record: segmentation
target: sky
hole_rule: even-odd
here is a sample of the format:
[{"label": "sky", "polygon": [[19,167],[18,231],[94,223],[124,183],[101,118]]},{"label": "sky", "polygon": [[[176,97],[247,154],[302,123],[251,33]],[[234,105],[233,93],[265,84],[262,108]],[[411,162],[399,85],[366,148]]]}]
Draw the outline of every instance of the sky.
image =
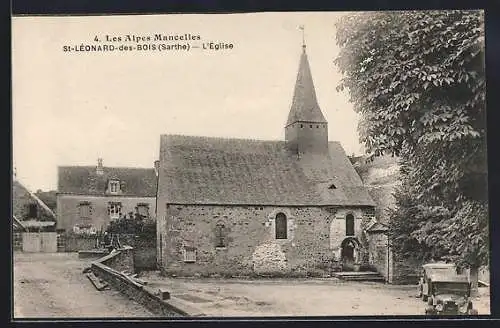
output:
[{"label": "sky", "polygon": [[[358,141],[357,126],[358,117],[346,93],[334,90],[342,77],[333,61],[339,50],[335,43],[335,22],[342,13],[293,13],[224,14],[68,17],[16,17],[12,18],[13,120],[13,162],[17,178],[32,190],[55,190],[57,186],[57,167],[71,165],[97,165],[97,158],[103,158],[104,166],[151,167],[159,155],[160,134],[175,134],[270,140],[284,140],[284,127],[290,107],[301,52],[302,32],[298,27],[304,26],[309,61],[320,107],[329,123],[329,140],[340,141],[347,154],[361,154],[364,150]],[[214,51],[193,48],[189,51],[65,52],[63,46],[111,44],[103,41],[106,35],[123,38],[115,46],[134,44],[122,41],[125,35],[152,36],[159,33],[166,35],[199,35],[202,39],[189,44],[201,46],[210,42],[233,43],[233,49]],[[93,41],[96,35],[101,43]]]}]

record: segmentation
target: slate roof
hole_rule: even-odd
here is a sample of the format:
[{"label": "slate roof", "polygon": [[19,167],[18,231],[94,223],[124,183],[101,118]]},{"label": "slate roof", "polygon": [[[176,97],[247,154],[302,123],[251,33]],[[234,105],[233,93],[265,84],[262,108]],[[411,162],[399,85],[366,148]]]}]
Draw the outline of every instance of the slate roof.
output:
[{"label": "slate roof", "polygon": [[115,167],[103,167],[103,175],[96,175],[96,166],[60,166],[58,169],[58,192],[63,193],[87,195],[105,195],[107,186],[109,179],[118,179],[124,183],[121,187],[122,191],[119,195],[129,196],[152,197],[156,197],[156,189],[157,181],[154,168],[137,168]]},{"label": "slate roof", "polygon": [[328,123],[322,113],[318,104],[311,72],[305,49],[303,45],[303,51],[301,55],[296,81],[292,103],[287,122],[287,126],[295,122],[300,121],[323,123]]},{"label": "slate roof", "polygon": [[[199,137],[172,135],[162,135],[160,149],[160,170],[158,195],[162,202],[180,204],[225,204],[258,205],[321,206],[334,205],[375,206],[363,185],[361,180],[348,159],[339,142],[329,142],[329,154],[304,154],[300,159],[286,147],[286,141],[269,141]],[[337,189],[329,188],[333,183]]]},{"label": "slate roof", "polygon": [[378,232],[386,232],[388,231],[388,227],[384,224],[380,222],[376,222],[370,226],[367,230],[369,232],[373,232],[371,233]]}]

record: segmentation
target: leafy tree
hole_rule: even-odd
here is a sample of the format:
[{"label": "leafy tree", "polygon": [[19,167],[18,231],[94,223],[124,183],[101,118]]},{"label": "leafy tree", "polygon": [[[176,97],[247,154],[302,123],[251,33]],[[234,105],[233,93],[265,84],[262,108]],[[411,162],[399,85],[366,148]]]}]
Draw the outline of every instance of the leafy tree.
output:
[{"label": "leafy tree", "polygon": [[337,22],[337,43],[341,49],[335,63],[344,75],[338,90],[347,89],[355,110],[362,115],[358,128],[361,140],[372,157],[388,153],[400,156],[403,166],[403,187],[397,193],[398,208],[393,214],[392,245],[403,253],[418,249],[422,250],[418,255],[424,259],[437,256],[450,258],[462,265],[469,265],[474,269],[487,262],[488,245],[486,175],[486,144],[484,46],[483,14],[479,11],[409,11],[405,12],[381,12],[348,14]]}]

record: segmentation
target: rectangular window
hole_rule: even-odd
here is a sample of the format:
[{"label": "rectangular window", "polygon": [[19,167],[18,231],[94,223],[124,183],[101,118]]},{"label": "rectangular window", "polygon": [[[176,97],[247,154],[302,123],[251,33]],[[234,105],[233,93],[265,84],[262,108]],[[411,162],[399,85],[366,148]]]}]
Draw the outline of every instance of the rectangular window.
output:
[{"label": "rectangular window", "polygon": [[108,188],[110,193],[118,193],[120,190],[120,182],[116,180],[111,180],[109,183],[109,188]]},{"label": "rectangular window", "polygon": [[184,247],[184,262],[188,263],[192,263],[196,262],[196,249],[193,247]]},{"label": "rectangular window", "polygon": [[149,218],[149,204],[143,203],[141,203],[137,205],[137,211],[139,215],[143,218]]},{"label": "rectangular window", "polygon": [[225,227],[223,223],[218,223],[216,226],[216,231],[215,235],[216,239],[216,247],[218,248],[222,248],[226,247],[226,245],[224,235],[224,229]]},{"label": "rectangular window", "polygon": [[91,204],[88,202],[81,202],[79,205],[79,216],[84,219],[86,218],[90,218],[91,216]]},{"label": "rectangular window", "polygon": [[119,202],[110,202],[108,205],[108,212],[110,219],[115,220],[113,219],[117,219],[121,216],[122,212],[122,204]]}]

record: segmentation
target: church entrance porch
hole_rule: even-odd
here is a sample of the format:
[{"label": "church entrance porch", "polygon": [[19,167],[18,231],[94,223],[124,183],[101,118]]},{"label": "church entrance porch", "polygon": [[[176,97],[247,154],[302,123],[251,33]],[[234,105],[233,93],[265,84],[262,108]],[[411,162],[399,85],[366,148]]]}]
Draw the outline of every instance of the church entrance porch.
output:
[{"label": "church entrance porch", "polygon": [[351,271],[353,267],[359,265],[360,244],[356,237],[348,237],[343,240],[341,244],[341,254],[340,258],[344,272],[348,267]]}]

